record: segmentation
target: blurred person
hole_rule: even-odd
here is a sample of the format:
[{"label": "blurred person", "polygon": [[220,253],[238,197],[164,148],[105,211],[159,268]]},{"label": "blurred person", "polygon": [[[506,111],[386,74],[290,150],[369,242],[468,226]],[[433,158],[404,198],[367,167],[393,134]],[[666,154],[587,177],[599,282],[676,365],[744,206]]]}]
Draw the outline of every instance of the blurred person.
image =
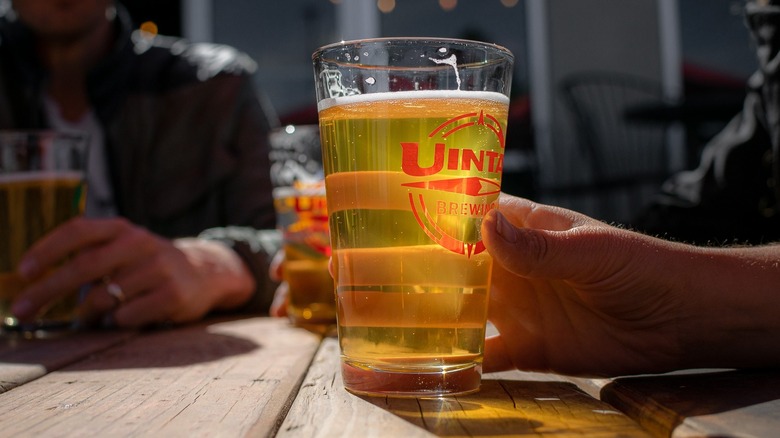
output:
[{"label": "blurred person", "polygon": [[694,368],[752,368],[780,366],[780,319],[776,316],[780,303],[780,244],[746,247],[702,247],[657,238],[608,225],[579,213],[502,194],[499,208],[488,212],[482,226],[483,240],[494,260],[489,317],[500,334],[488,339],[485,347],[484,372],[491,372],[514,368],[574,375],[605,376],[663,372]]},{"label": "blurred person", "polygon": [[139,327],[159,323],[181,323],[196,320],[213,311],[268,310],[275,285],[267,276],[269,259],[278,246],[272,234],[264,233],[275,226],[269,167],[267,134],[272,124],[271,113],[263,108],[250,78],[257,66],[249,57],[228,46],[190,43],[184,40],[135,31],[125,7],[113,0],[14,0],[0,18],[0,129],[84,130],[91,135],[86,215],[60,226],[34,245],[21,260],[17,270],[29,284],[12,308],[21,321],[30,320],[47,302],[84,284],[91,284],[80,309],[88,320],[101,320],[123,327]]},{"label": "blurred person", "polygon": [[678,173],[665,183],[657,199],[629,225],[639,231],[676,240],[705,245],[729,243],[767,243],[780,239],[780,0],[748,0],[744,7],[745,19],[755,45],[759,68],[749,79],[742,111],[717,135],[708,143],[703,151],[699,166],[695,169]]}]

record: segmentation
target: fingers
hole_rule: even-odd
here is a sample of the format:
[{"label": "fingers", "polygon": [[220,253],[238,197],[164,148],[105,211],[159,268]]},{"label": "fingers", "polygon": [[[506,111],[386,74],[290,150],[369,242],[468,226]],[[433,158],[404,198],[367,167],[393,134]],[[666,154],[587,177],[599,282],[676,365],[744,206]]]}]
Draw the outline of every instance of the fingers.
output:
[{"label": "fingers", "polygon": [[584,224],[591,223],[600,223],[579,213],[558,207],[535,203],[526,199],[513,196],[502,193],[499,199],[500,204],[499,209],[510,221],[518,226],[553,231],[565,231]]},{"label": "fingers", "polygon": [[275,293],[273,301],[269,310],[269,315],[277,317],[283,317],[287,316],[287,305],[289,297],[289,288],[288,283],[282,282],[278,287]]},{"label": "fingers", "polygon": [[129,300],[123,305],[117,308],[113,313],[113,321],[118,327],[133,328],[139,328],[161,323],[182,323],[194,319],[189,317],[183,317],[172,311],[176,306],[172,306],[171,293],[161,290],[156,290],[152,293],[146,293]]},{"label": "fingers", "polygon": [[254,282],[244,264],[233,252],[222,245],[209,242],[181,241],[176,244],[153,234],[122,219],[87,220],[72,221],[42,239],[25,256],[27,260],[26,274],[31,281],[14,304],[13,311],[23,321],[32,319],[47,303],[85,286],[92,286],[80,308],[81,316],[88,322],[94,322],[106,315],[113,316],[116,325],[123,327],[141,327],[152,323],[193,321],[200,318],[212,308],[233,308],[246,301],[254,288]]},{"label": "fingers", "polygon": [[282,273],[285,254],[282,249],[275,254],[270,263],[269,270],[269,278],[274,281],[278,282],[282,280],[283,272]]},{"label": "fingers", "polygon": [[58,227],[35,243],[24,255],[19,264],[19,273],[25,280],[31,280],[41,275],[73,253],[83,249],[98,245],[109,240],[131,225],[124,219],[91,219],[79,217],[69,221]]},{"label": "fingers", "polygon": [[[107,276],[104,281],[94,283],[89,289],[83,300],[79,305],[79,316],[82,322],[88,326],[96,325],[103,315],[121,305],[123,301],[127,301],[127,295],[122,287],[119,283],[111,281]],[[113,287],[118,288],[123,297],[121,300],[111,295],[108,291],[108,287]]]},{"label": "fingers", "polygon": [[630,249],[623,242],[629,232],[615,228],[569,210],[537,204],[517,198],[502,199],[501,210],[491,210],[482,222],[482,234],[485,245],[495,261],[516,275],[528,277],[584,280],[603,270],[606,261],[630,257],[625,252]]},{"label": "fingers", "polygon": [[519,228],[514,225],[499,211],[491,210],[482,222],[482,232],[483,240],[487,249],[493,257],[494,261],[517,275],[526,276],[545,276],[545,271],[552,271],[551,267],[546,263],[553,258],[552,254],[555,249],[550,235],[541,230],[526,228]]},{"label": "fingers", "polygon": [[[82,286],[100,282],[106,275],[117,275],[123,266],[133,266],[138,260],[145,261],[157,246],[157,238],[144,230],[133,226],[123,219],[91,220],[82,218],[67,223],[42,239],[24,256],[28,267],[34,265],[34,269],[26,271],[29,284],[14,304],[12,311],[22,320],[28,320],[49,302],[65,295],[76,293]],[[95,304],[99,308],[105,308],[108,304],[102,299]]]},{"label": "fingers", "polygon": [[144,287],[140,289],[131,282],[126,283],[128,287],[121,286],[120,281],[112,282],[121,288],[124,295],[124,300],[117,300],[107,292],[106,286],[96,287],[89,295],[89,299],[84,304],[87,321],[94,322],[101,320],[109,325],[125,328],[141,328],[156,324],[182,323],[191,321],[201,318],[208,310],[207,306],[200,307],[201,311],[192,311],[190,307],[183,306],[174,286],[163,283],[150,287]]},{"label": "fingers", "polygon": [[[142,295],[153,292],[155,285],[161,284],[166,279],[161,268],[154,258],[150,258],[146,262],[119,270],[109,277],[104,278],[92,286],[80,306],[80,313],[83,319],[89,322],[97,321],[101,316],[133,301]],[[108,288],[112,284],[122,292],[123,299],[118,299],[110,294]]]},{"label": "fingers", "polygon": [[516,368],[507,349],[501,335],[495,335],[497,336],[488,337],[485,341],[485,347],[483,363],[483,373],[487,373],[503,371]]},{"label": "fingers", "polygon": [[[139,328],[156,324],[184,323],[200,319],[210,310],[216,307],[216,303],[223,295],[215,292],[221,289],[217,284],[208,282],[215,274],[200,264],[191,262],[197,257],[191,252],[189,257],[183,253],[181,249],[167,241],[163,241],[157,252],[144,260],[125,267],[111,280],[122,287],[126,297],[126,301],[109,310],[114,325],[126,328]],[[221,265],[213,272],[224,272],[225,266]],[[94,295],[98,297],[105,296],[98,290]],[[104,308],[96,308],[97,313]]]},{"label": "fingers", "polygon": [[[501,266],[494,263],[492,285],[489,296],[488,319],[499,332],[499,337],[490,338],[486,342],[485,370],[498,371],[509,368],[519,368],[527,370],[537,370],[544,369],[546,361],[543,340],[551,334],[546,332],[544,324],[549,315],[544,312],[557,311],[548,304],[541,303],[537,294],[537,286],[527,279],[512,275]],[[545,290],[541,292],[546,296],[555,295],[553,290]],[[509,338],[501,338],[502,333]]]}]

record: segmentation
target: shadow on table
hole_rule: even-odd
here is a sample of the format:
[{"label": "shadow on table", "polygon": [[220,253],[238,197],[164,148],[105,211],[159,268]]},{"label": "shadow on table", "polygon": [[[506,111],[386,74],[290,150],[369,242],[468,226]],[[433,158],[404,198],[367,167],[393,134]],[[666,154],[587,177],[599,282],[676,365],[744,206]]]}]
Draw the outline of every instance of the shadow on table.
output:
[{"label": "shadow on table", "polygon": [[642,376],[618,378],[601,389],[601,399],[606,402],[622,410],[630,417],[638,421],[649,430],[668,435],[687,418],[722,413],[776,400],[780,400],[780,369],[768,369],[764,370],[725,370],[697,373],[683,373],[658,376]]},{"label": "shadow on table", "polygon": [[[182,335],[182,331],[164,330],[139,338],[135,332],[125,331],[81,332],[66,336],[44,339],[0,339],[0,394],[50,373],[68,367],[80,370],[100,370],[151,367],[172,367],[217,360],[229,356],[243,354],[261,347],[248,340],[228,335],[208,333],[205,326],[196,326]],[[145,342],[134,341],[141,339]]]},{"label": "shadow on table", "polygon": [[405,399],[361,397],[370,403],[392,413],[410,423],[439,436],[509,436],[532,435],[538,436],[566,434],[576,429],[578,435],[644,436],[644,432],[631,420],[600,401],[591,397],[569,382],[547,381],[483,380],[480,392],[471,395],[434,399]]},{"label": "shadow on table", "polygon": [[262,347],[251,340],[227,334],[214,333],[207,331],[208,327],[200,326],[194,326],[183,329],[171,330],[160,330],[153,333],[148,333],[141,338],[135,338],[119,348],[115,348],[101,353],[100,360],[91,360],[75,364],[69,369],[74,370],[96,369],[94,370],[160,367],[181,367],[201,363],[216,361],[227,357],[245,354]]},{"label": "shadow on table", "polygon": [[[262,347],[255,342],[229,333],[215,332],[210,324],[195,324],[171,329],[159,329],[136,332],[128,330],[85,331],[47,339],[3,339],[0,343],[0,363],[16,365],[17,370],[25,365],[44,367],[48,372],[70,365],[76,369],[109,369],[155,367],[175,367],[218,360],[226,357],[248,353]],[[90,361],[77,362],[88,356],[92,357]],[[4,377],[0,370],[0,381]],[[121,348],[110,348],[121,345]]]}]

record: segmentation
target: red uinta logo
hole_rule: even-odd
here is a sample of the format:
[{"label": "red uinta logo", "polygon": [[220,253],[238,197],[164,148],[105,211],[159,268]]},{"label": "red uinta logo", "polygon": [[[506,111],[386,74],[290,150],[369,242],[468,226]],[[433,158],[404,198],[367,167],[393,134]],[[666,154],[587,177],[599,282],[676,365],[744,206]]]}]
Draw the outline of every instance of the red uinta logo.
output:
[{"label": "red uinta logo", "polygon": [[[433,163],[427,167],[420,166],[420,144],[416,142],[402,142],[402,168],[405,174],[416,177],[434,176],[446,171],[467,171],[474,175],[462,177],[445,177],[401,184],[409,189],[409,203],[418,223],[430,238],[450,251],[470,257],[486,250],[481,240],[469,241],[456,235],[453,229],[440,224],[449,217],[464,217],[481,218],[491,209],[496,207],[497,196],[500,191],[500,177],[503,165],[503,153],[505,145],[505,135],[500,123],[494,116],[480,111],[454,117],[441,124],[428,135],[428,141],[433,141]],[[484,139],[485,135],[494,135],[501,151],[470,147],[460,148],[447,144],[448,140],[454,143],[458,133],[468,129],[482,130],[476,138]]]}]

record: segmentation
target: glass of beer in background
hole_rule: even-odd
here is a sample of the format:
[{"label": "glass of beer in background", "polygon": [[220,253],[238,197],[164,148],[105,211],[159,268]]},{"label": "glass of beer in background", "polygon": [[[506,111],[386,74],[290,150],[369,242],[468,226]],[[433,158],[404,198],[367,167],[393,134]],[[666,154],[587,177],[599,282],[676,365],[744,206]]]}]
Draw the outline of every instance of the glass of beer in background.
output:
[{"label": "glass of beer in background", "polygon": [[10,312],[11,303],[26,285],[15,272],[19,259],[33,243],[63,222],[83,213],[86,199],[85,175],[88,143],[86,134],[45,131],[0,131],[0,324],[0,331],[5,333],[16,332],[35,332],[41,330],[56,330],[76,327],[76,308],[79,300],[78,290],[43,310],[33,323],[21,323]]},{"label": "glass of beer in background", "polygon": [[480,228],[484,215],[497,205],[501,181],[513,60],[513,55],[503,47],[479,42],[448,39],[386,38],[336,43],[322,48],[313,54],[331,240],[333,269],[337,295],[337,322],[345,389],[358,394],[407,397],[467,394],[478,390],[480,385],[492,261],[482,242]]},{"label": "glass of beer in background", "polygon": [[332,331],[336,320],[334,282],[328,271],[330,252],[327,209],[323,176],[319,130],[318,125],[288,125],[274,130],[270,135],[271,151],[271,178],[274,185],[274,199],[278,227],[281,232],[285,257],[283,263],[283,279],[288,285],[287,315],[294,324],[324,334]]}]

